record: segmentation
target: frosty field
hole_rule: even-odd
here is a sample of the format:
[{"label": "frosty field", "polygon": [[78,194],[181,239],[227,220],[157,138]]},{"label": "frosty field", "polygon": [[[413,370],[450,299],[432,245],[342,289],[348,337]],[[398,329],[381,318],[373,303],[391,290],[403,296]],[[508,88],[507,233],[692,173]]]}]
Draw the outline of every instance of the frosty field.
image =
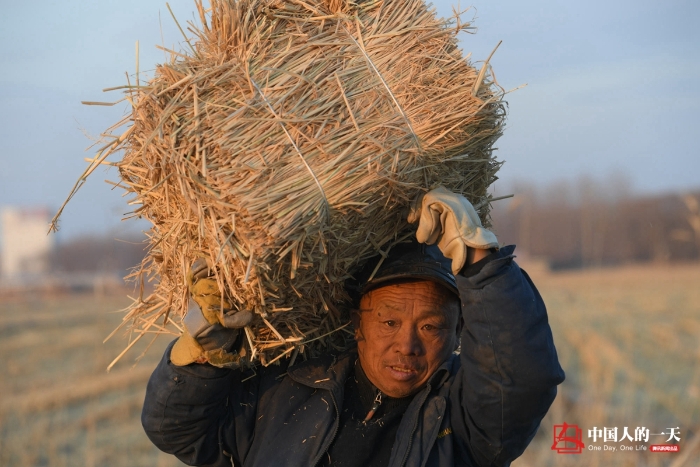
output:
[{"label": "frosty field", "polygon": [[[691,466],[700,455],[700,269],[700,265],[677,266],[639,266],[552,274],[533,268],[530,272],[547,304],[559,356],[568,377],[528,451],[514,463],[514,467],[539,466]],[[107,374],[106,367],[128,342],[121,332],[105,344],[101,343],[121,320],[122,314],[116,311],[129,304],[125,296],[68,296],[9,298],[0,303],[0,425],[0,466],[174,466],[183,464],[153,447],[141,429],[139,417],[147,379],[169,338],[159,338],[138,363],[134,362],[151,340],[145,337]],[[648,451],[620,451],[620,445],[664,444],[667,436],[650,436],[648,443],[591,441],[587,430],[606,427],[631,430],[645,426],[653,435],[674,426],[680,428],[680,453],[652,453]],[[586,447],[581,454],[559,454],[551,450],[553,426],[564,422],[580,426]],[[616,450],[589,451],[589,445],[614,446]]]}]

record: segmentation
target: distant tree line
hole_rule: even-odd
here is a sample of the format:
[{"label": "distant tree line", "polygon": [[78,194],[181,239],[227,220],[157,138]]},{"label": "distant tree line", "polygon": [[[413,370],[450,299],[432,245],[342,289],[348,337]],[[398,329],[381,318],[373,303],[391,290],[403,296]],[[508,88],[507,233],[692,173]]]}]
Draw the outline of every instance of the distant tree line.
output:
[{"label": "distant tree line", "polygon": [[131,234],[123,238],[116,238],[112,235],[105,234],[76,237],[56,245],[50,255],[50,266],[53,273],[116,273],[125,276],[130,269],[139,265],[145,255],[147,246],[142,237]]},{"label": "distant tree line", "polygon": [[492,214],[492,223],[502,243],[515,243],[520,251],[546,261],[552,269],[558,269],[605,266],[645,262],[684,262],[700,260],[700,191],[686,193],[649,196],[632,196],[624,183],[601,184],[585,179],[573,186],[564,183],[540,189],[530,185],[520,185],[513,188],[515,196],[510,202],[496,201]]},{"label": "distant tree line", "polygon": [[[700,260],[700,191],[686,193],[645,196],[633,196],[623,180],[601,183],[585,179],[575,184],[565,183],[539,188],[533,185],[519,184],[512,188],[515,197],[510,200],[493,202],[492,223],[501,243],[518,245],[518,251],[547,262],[552,269],[561,269],[605,266],[645,262],[683,262]],[[139,265],[147,250],[144,237],[131,234],[121,239],[115,239],[113,235],[79,237],[57,244],[50,255],[51,270],[55,272],[78,273],[118,273],[124,276],[130,269]]]}]

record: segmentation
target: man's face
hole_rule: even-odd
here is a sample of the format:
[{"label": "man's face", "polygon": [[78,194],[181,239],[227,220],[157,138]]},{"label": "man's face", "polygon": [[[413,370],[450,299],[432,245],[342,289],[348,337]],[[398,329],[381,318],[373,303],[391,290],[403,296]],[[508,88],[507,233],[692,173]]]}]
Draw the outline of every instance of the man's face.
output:
[{"label": "man's face", "polygon": [[373,290],[362,297],[359,311],[356,315],[355,332],[360,362],[368,378],[377,388],[390,397],[405,397],[418,391],[455,349],[458,335],[459,315],[459,301],[453,294],[438,284],[428,281],[417,281],[390,285]]}]

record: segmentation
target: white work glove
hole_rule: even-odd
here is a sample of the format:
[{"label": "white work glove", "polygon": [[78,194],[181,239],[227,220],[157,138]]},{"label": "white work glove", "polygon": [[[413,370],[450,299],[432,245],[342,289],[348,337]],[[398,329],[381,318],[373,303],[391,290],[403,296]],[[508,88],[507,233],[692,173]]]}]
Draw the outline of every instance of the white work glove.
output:
[{"label": "white work glove", "polygon": [[452,260],[452,270],[454,274],[458,274],[466,263],[468,247],[479,249],[498,248],[498,242],[495,234],[483,227],[476,211],[469,201],[463,196],[453,193],[441,186],[428,192],[416,199],[412,205],[408,218],[409,223],[418,223],[416,235],[418,241],[422,243],[431,244],[437,243],[439,248],[445,257]]}]

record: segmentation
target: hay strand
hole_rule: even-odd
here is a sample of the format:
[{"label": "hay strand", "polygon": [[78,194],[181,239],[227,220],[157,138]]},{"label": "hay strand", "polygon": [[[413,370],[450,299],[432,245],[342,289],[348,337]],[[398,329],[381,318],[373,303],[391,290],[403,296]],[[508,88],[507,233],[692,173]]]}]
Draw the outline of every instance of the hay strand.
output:
[{"label": "hay strand", "polygon": [[[113,136],[123,121],[104,133],[111,140],[97,152],[67,198],[66,203],[100,164],[115,164],[132,203],[140,204],[131,214],[150,220],[148,255],[128,278],[139,281],[140,292],[127,314],[137,334],[182,331],[177,322],[188,309],[187,270],[196,258],[206,257],[215,270],[216,279],[236,309],[253,311],[256,319],[244,329],[251,360],[268,365],[301,354],[344,348],[347,333],[349,298],[345,285],[369,258],[387,254],[392,245],[413,234],[404,212],[419,194],[440,185],[467,196],[488,226],[489,201],[487,190],[501,164],[493,156],[493,144],[501,134],[505,112],[502,89],[494,84],[488,59],[479,72],[461,55],[455,34],[471,27],[457,18],[441,19],[421,0],[376,0],[357,2],[342,0],[212,0],[209,10],[196,1],[201,25],[190,25],[191,39],[177,22],[188,48],[169,52],[169,62],[157,66],[153,77],[145,84],[137,69],[136,82],[107,89],[121,90],[132,106],[126,131]],[[105,160],[120,150],[124,155],[118,163]],[[146,295],[144,282],[153,283],[154,290]],[[54,229],[65,202],[52,222]]]}]

